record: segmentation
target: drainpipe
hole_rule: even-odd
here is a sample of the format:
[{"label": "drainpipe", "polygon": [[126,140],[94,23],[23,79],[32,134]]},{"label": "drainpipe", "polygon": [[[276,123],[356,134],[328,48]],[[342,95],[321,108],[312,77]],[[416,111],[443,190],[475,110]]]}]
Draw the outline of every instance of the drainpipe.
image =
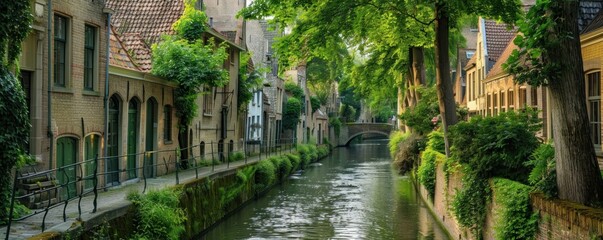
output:
[{"label": "drainpipe", "polygon": [[48,85],[47,83],[48,93],[48,115],[47,117],[48,123],[47,127],[49,140],[49,169],[52,169],[54,153],[54,135],[52,129],[52,83],[53,85],[52,76],[52,61],[51,63],[52,55],[52,50],[51,52],[52,44],[52,0],[48,0],[47,10],[48,14],[47,19],[47,47],[48,51],[47,70],[47,77]]},{"label": "drainpipe", "polygon": [[108,110],[109,100],[109,75],[110,53],[110,42],[111,22],[111,18],[113,10],[105,7],[102,12],[107,14],[107,18],[106,47],[106,52],[105,75],[105,84],[104,107],[104,111],[105,109],[104,116],[104,139],[103,156],[106,157],[108,153],[108,133],[109,129],[108,122],[109,108]]}]

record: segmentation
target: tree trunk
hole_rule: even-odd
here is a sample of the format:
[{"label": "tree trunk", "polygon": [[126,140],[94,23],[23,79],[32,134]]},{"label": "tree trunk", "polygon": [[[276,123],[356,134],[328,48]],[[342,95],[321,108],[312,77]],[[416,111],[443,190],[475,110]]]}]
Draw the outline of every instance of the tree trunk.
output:
[{"label": "tree trunk", "polygon": [[[179,129],[178,136],[178,138],[181,164],[180,165],[183,169],[187,169],[188,167],[189,161],[188,163],[189,155],[189,144],[188,142],[189,136],[188,126],[183,129],[185,130]],[[186,124],[180,121],[180,126],[182,126],[181,124]]]},{"label": "tree trunk", "polygon": [[551,94],[551,104],[556,164],[558,193],[560,198],[584,204],[590,204],[602,201],[603,189],[603,181],[600,174],[590,133],[589,120],[586,107],[585,82],[583,71],[583,65],[577,25],[578,1],[559,1],[561,12],[552,12],[554,19],[566,19],[557,21],[557,33],[571,32],[573,37],[560,38],[562,48],[552,50],[549,61],[561,64],[562,72],[558,79],[550,81],[548,86]]},{"label": "tree trunk", "polygon": [[413,90],[416,102],[420,101],[420,94],[417,90],[418,87],[425,85],[425,80],[426,76],[424,62],[424,51],[423,47],[412,47],[411,51],[412,59],[412,64],[413,86]]},{"label": "tree trunk", "polygon": [[456,106],[453,95],[451,78],[450,75],[449,48],[449,15],[444,1],[437,1],[435,8],[435,23],[436,31],[435,50],[436,72],[436,79],[437,93],[444,137],[446,156],[450,156],[450,144],[448,138],[448,126],[456,124],[457,120],[456,111]]}]

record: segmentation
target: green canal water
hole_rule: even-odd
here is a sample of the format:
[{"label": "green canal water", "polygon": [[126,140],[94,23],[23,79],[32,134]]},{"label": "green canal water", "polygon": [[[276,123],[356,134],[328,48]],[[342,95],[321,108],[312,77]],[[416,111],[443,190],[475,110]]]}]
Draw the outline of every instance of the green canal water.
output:
[{"label": "green canal water", "polygon": [[429,211],[421,200],[412,183],[407,177],[398,176],[392,169],[386,140],[373,140],[343,148],[336,148],[330,156],[308,168],[303,172],[295,174],[284,183],[274,188],[258,200],[253,201],[206,233],[202,239],[437,239],[448,239],[447,235],[435,221]]}]

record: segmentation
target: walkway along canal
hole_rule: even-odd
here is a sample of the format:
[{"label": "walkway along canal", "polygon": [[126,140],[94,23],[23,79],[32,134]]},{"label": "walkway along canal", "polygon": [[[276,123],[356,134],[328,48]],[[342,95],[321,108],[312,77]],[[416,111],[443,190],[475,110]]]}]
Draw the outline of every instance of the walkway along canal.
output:
[{"label": "walkway along canal", "polygon": [[346,148],[336,148],[331,155],[319,162],[312,165],[303,172],[295,174],[286,182],[275,187],[259,199],[251,202],[202,236],[205,239],[385,239],[448,239],[447,235],[433,217],[420,198],[409,178],[397,175],[392,169],[386,141],[382,140],[369,141]]}]

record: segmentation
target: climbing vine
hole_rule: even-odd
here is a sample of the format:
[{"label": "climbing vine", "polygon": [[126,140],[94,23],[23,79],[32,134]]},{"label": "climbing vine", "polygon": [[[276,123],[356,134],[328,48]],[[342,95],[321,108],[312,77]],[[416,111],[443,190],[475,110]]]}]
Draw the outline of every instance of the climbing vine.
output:
[{"label": "climbing vine", "polygon": [[[12,177],[12,170],[29,159],[24,148],[28,141],[30,125],[24,93],[19,81],[15,75],[18,74],[18,59],[21,52],[21,42],[29,35],[32,18],[30,7],[30,2],[26,0],[15,0],[13,1],[3,1],[0,5],[0,47],[0,160],[0,205],[0,222],[6,221],[9,215]],[[16,72],[12,72],[13,68],[17,70]]]}]

